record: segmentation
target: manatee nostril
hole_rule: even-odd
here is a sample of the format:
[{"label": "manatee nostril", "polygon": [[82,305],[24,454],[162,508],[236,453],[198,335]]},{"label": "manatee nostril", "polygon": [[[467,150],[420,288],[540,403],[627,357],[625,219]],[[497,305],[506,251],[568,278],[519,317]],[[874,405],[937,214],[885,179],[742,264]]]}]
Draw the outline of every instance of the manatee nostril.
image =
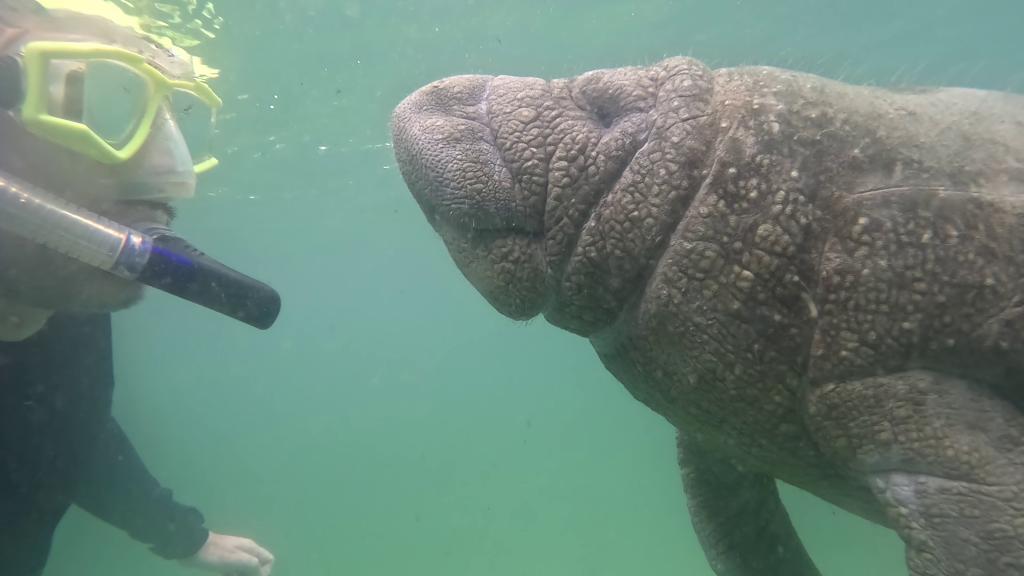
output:
[{"label": "manatee nostril", "polygon": [[622,113],[622,108],[619,101],[612,95],[602,93],[591,86],[583,86],[578,89],[570,88],[569,97],[578,109],[594,120],[605,129],[611,128]]},{"label": "manatee nostril", "polygon": [[593,111],[594,115],[603,128],[611,128],[616,120],[616,115],[614,110],[608,106],[597,106]]}]

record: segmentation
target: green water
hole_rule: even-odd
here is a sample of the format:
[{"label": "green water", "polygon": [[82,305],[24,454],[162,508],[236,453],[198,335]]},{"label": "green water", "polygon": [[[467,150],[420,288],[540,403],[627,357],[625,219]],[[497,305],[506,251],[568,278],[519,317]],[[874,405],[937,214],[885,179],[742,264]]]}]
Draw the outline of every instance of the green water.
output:
[{"label": "green water", "polygon": [[[634,401],[602,368],[587,343],[537,321],[523,326],[497,316],[461,277],[404,187],[387,144],[389,111],[410,91],[439,77],[466,72],[558,77],[600,67],[650,63],[668,55],[690,54],[716,66],[752,63],[780,65],[857,82],[945,84],[1024,91],[1023,6],[1020,2],[660,1],[497,1],[218,0],[225,23],[221,35],[199,52],[225,72],[214,85],[227,102],[222,128],[222,167],[202,180],[200,197],[182,207],[179,228],[214,255],[278,287],[286,302],[279,324],[265,334],[155,293],[134,310],[115,315],[118,382],[115,411],[154,472],[181,500],[201,507],[212,530],[253,537],[276,553],[278,575],[711,575],[684,510],[670,426]],[[784,489],[791,515],[825,576],[904,575],[898,538],[796,491]],[[167,575],[184,573],[112,529],[75,510],[61,526],[46,575]]]}]

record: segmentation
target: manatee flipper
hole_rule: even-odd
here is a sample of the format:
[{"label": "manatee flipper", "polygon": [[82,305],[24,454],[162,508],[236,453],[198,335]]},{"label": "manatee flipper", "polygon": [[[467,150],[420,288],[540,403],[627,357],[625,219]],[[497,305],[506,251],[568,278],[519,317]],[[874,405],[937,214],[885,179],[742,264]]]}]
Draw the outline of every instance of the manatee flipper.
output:
[{"label": "manatee flipper", "polygon": [[819,572],[803,546],[780,499],[775,480],[768,476],[742,471],[704,446],[688,440],[680,432],[677,439],[679,462],[692,523],[712,568],[718,576],[821,576]]},{"label": "manatee flipper", "polygon": [[938,373],[921,370],[817,386],[809,397],[809,423],[824,450],[863,476],[906,545],[910,576],[1024,576],[1024,416],[1009,400],[996,394],[992,387]]}]

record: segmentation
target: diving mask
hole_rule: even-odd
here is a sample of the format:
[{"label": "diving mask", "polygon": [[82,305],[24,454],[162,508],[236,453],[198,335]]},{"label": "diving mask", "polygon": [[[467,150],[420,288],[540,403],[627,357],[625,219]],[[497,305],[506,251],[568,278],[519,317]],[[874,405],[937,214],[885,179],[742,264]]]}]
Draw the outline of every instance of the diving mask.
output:
[{"label": "diving mask", "polygon": [[181,80],[170,78],[142,55],[120,47],[88,42],[34,41],[24,45],[19,53],[0,60],[0,106],[10,109],[18,108],[24,127],[35,135],[107,164],[124,163],[138,153],[150,136],[156,123],[173,119],[183,136],[197,174],[207,171],[218,164],[210,149],[217,113],[223,102],[209,86],[197,79]]}]

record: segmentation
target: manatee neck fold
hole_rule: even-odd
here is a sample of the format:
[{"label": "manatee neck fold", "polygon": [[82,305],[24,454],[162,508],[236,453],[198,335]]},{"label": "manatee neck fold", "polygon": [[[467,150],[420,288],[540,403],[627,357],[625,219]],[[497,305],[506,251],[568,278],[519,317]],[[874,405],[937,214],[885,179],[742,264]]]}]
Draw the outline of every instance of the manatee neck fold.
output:
[{"label": "manatee neck fold", "polygon": [[[620,83],[594,75],[579,77],[571,88],[592,112],[615,103],[614,114],[598,115],[602,125],[598,139],[580,150],[588,165],[581,174],[551,175],[548,182],[571,182],[565,189],[549,188],[546,232],[548,236],[549,288],[553,295],[545,315],[549,322],[578,335],[589,336],[614,325],[631,303],[641,298],[649,280],[688,209],[704,185],[715,157],[720,131],[713,101],[715,94],[714,72],[698,61],[686,57],[663,61],[656,74],[642,79],[643,91],[626,100],[614,89]],[[550,162],[552,168],[568,163]]]}]

